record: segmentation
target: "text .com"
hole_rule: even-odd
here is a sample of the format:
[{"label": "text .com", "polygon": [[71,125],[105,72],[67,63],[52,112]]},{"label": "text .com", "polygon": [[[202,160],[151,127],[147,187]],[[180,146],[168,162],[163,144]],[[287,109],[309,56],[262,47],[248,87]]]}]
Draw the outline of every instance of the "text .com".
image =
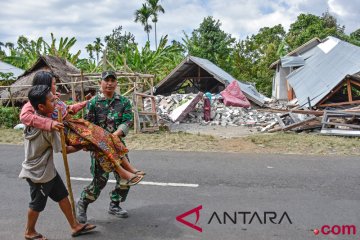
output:
[{"label": "text .com", "polygon": [[321,235],[356,235],[357,231],[357,229],[355,225],[323,225],[322,227],[318,229],[314,229],[314,234],[316,235],[320,234]]}]

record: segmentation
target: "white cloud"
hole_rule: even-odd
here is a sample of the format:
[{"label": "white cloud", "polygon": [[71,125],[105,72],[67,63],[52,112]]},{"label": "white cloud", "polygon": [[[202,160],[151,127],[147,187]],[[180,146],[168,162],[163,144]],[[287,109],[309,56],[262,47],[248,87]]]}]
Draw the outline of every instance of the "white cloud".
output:
[{"label": "white cloud", "polygon": [[[10,41],[15,43],[19,35],[23,35],[33,39],[43,36],[48,42],[52,31],[57,38],[64,37],[75,37],[79,40],[73,51],[80,49],[83,51],[85,57],[85,45],[94,41],[96,37],[103,37],[111,33],[116,26],[123,25],[123,31],[134,33],[136,41],[143,45],[148,37],[139,23],[134,23],[134,13],[144,1],[109,0],[53,0],[41,1],[11,0],[13,1],[2,1],[0,11],[0,41],[5,42]],[[328,10],[337,17],[339,23],[346,26],[347,34],[359,28],[358,17],[360,13],[360,1],[352,0],[347,1],[335,0],[269,0],[265,1],[257,0],[165,0],[160,1],[167,13],[159,15],[158,30],[158,39],[162,35],[168,34],[170,40],[181,40],[184,31],[190,34],[193,29],[198,28],[204,17],[211,16],[221,21],[223,30],[237,38],[244,38],[248,35],[257,33],[261,27],[270,27],[281,23],[286,30],[300,13],[310,13],[318,15]],[[154,43],[154,31],[150,32],[152,47]]]},{"label": "white cloud", "polygon": [[337,15],[342,17],[346,17],[348,14],[348,12],[343,8],[341,4],[337,3],[336,0],[329,0],[328,3],[329,7],[329,11]]}]

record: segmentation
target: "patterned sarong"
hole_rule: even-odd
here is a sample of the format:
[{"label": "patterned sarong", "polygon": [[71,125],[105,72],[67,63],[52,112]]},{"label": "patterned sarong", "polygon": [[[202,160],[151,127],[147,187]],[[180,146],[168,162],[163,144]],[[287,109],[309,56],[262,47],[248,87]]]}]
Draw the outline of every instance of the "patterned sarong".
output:
[{"label": "patterned sarong", "polygon": [[65,136],[67,145],[76,147],[77,148],[84,148],[90,151],[93,151],[96,159],[105,172],[110,172],[114,171],[114,166],[120,166],[122,159],[128,151],[128,150],[118,137],[108,132],[102,128],[90,122],[83,119],[75,119],[68,115],[63,122],[65,126]]}]

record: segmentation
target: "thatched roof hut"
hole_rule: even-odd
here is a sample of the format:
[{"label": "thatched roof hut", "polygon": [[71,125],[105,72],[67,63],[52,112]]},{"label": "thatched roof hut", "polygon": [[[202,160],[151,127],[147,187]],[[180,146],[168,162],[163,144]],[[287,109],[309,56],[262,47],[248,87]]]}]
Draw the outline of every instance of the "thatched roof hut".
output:
[{"label": "thatched roof hut", "polygon": [[[15,83],[11,84],[12,97],[15,98],[26,97],[34,76],[38,71],[47,71],[51,72],[55,75],[57,83],[69,83],[74,80],[67,74],[80,74],[80,70],[66,60],[55,56],[40,56],[36,63],[29,69],[19,76]],[[57,87],[57,91],[64,95],[64,99],[68,99],[71,94],[71,84],[65,84]],[[90,85],[91,87],[95,83],[89,83],[85,82],[84,87],[85,91],[89,90]],[[6,90],[0,94],[1,98],[8,98],[9,94]],[[27,87],[14,87],[17,86],[22,86],[27,84]],[[80,90],[79,86],[75,90]]]}]

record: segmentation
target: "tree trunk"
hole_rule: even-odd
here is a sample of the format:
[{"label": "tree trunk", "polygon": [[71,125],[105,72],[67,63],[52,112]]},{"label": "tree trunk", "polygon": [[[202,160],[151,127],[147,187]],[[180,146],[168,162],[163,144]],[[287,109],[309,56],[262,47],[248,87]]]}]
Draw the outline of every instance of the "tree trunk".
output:
[{"label": "tree trunk", "polygon": [[147,20],[146,23],[147,28],[146,26],[145,28],[146,33],[147,31],[147,36],[149,44],[150,44],[149,35],[149,31],[150,33],[148,26],[149,26]]},{"label": "tree trunk", "polygon": [[154,22],[155,26],[155,43],[156,51],[158,46],[157,43],[157,33],[156,22]]}]

